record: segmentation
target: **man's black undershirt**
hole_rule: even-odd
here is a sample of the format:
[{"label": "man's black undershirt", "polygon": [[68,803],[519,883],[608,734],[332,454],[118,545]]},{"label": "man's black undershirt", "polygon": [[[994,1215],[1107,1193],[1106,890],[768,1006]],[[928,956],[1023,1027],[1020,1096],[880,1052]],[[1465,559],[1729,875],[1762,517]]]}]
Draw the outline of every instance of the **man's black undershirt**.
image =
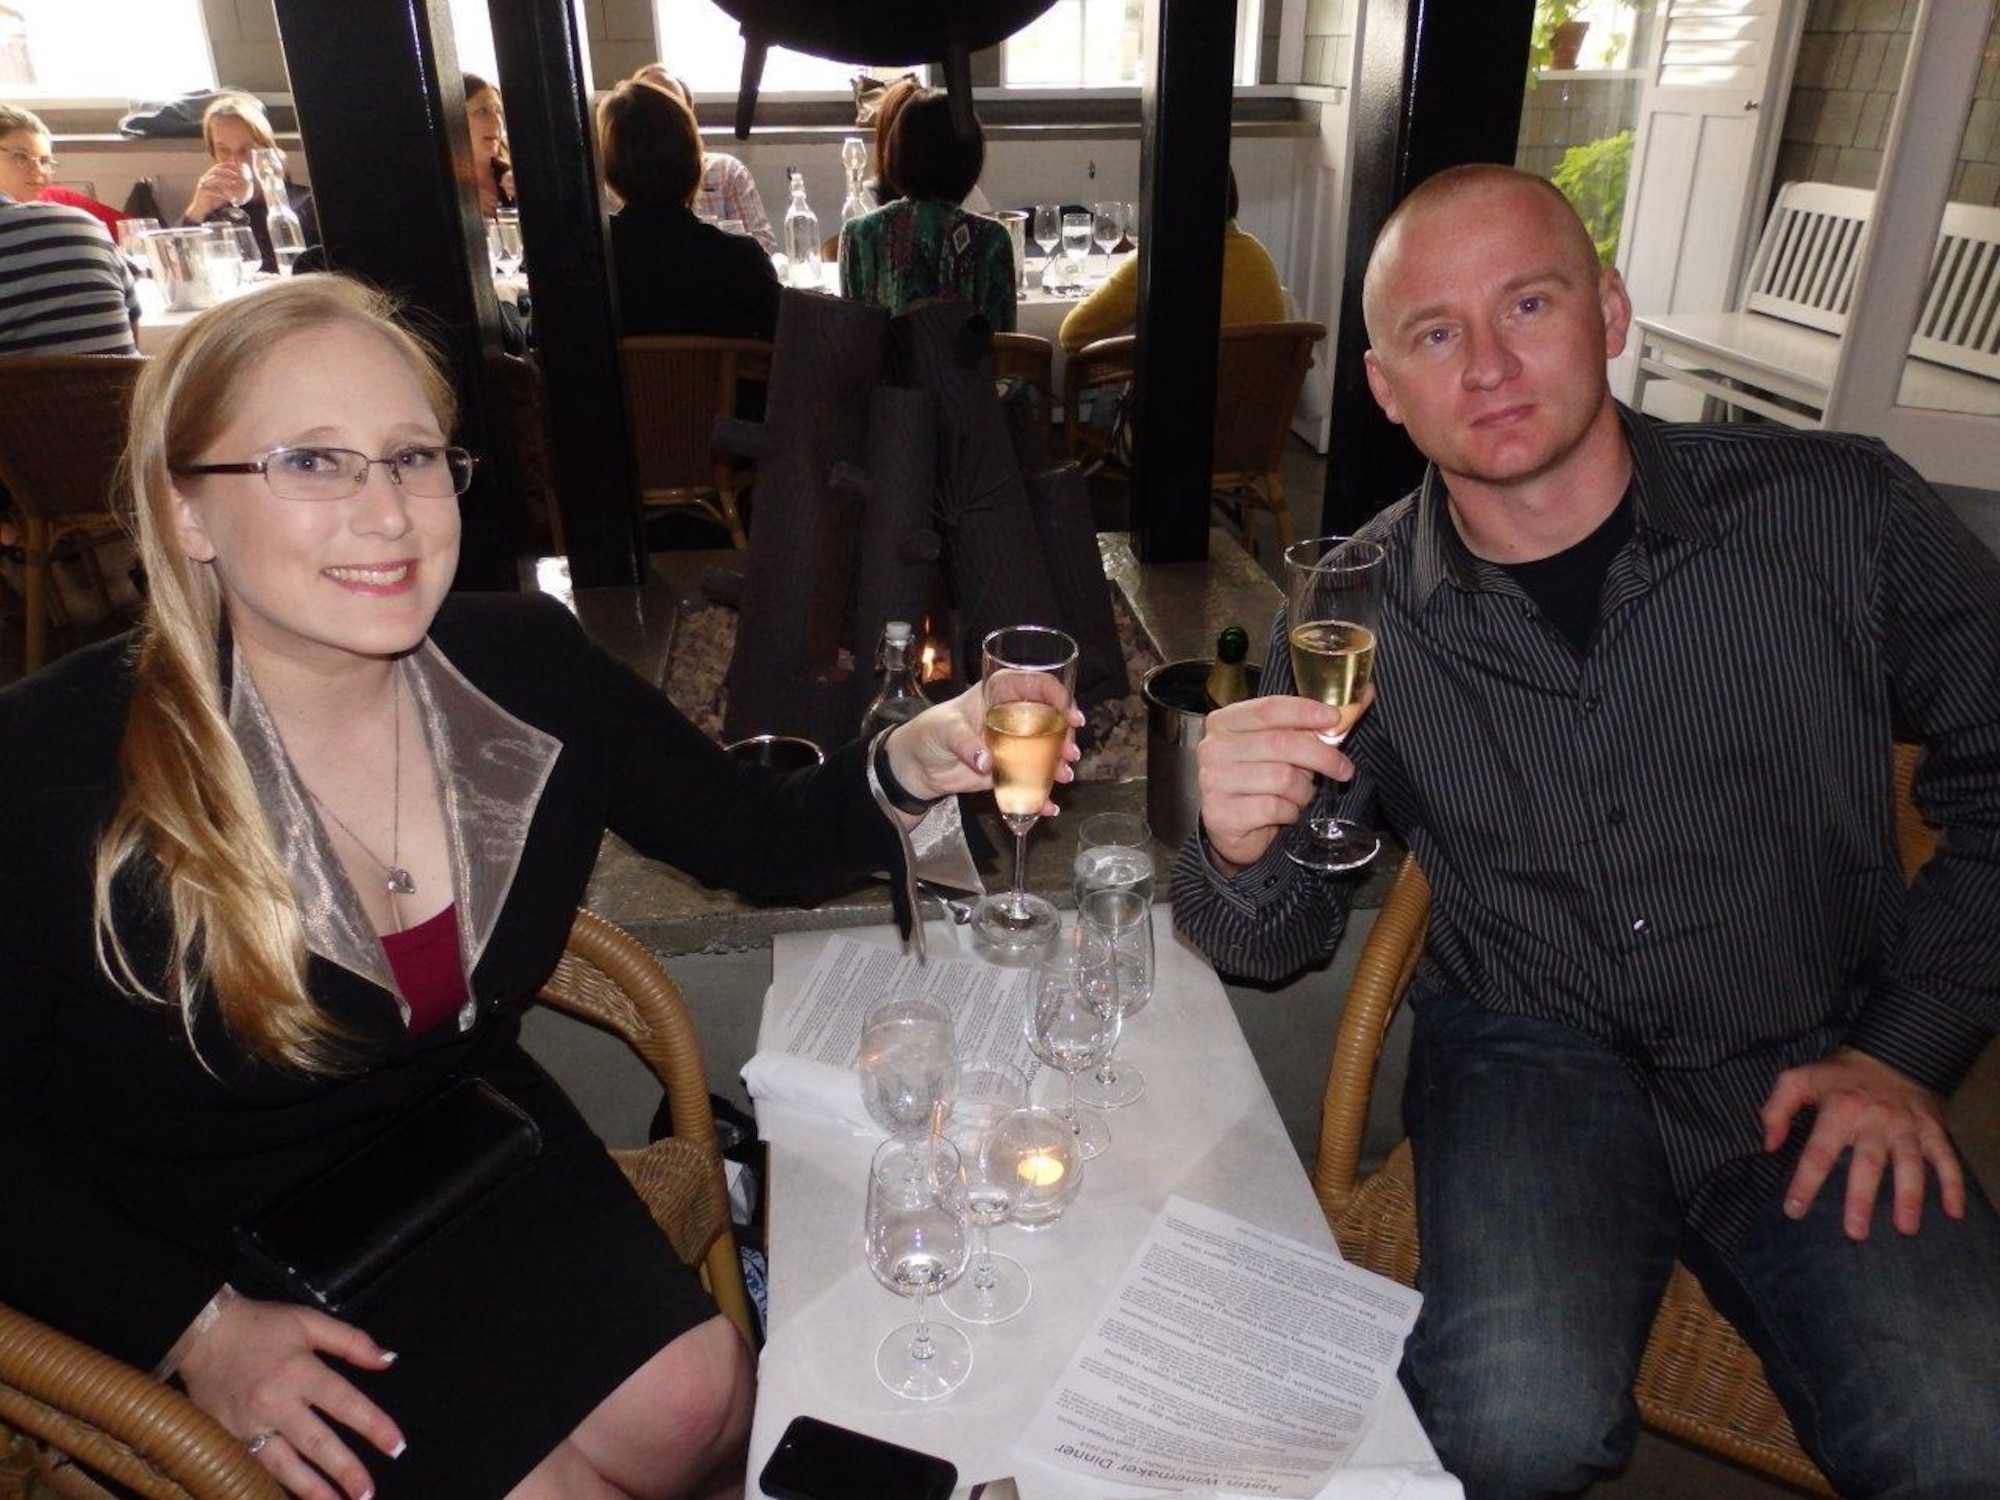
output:
[{"label": "man's black undershirt", "polygon": [[1592,533],[1568,548],[1549,557],[1498,566],[1518,583],[1544,616],[1564,635],[1578,656],[1586,655],[1599,618],[1603,582],[1611,561],[1633,532],[1634,501],[1629,486],[1617,507]]}]

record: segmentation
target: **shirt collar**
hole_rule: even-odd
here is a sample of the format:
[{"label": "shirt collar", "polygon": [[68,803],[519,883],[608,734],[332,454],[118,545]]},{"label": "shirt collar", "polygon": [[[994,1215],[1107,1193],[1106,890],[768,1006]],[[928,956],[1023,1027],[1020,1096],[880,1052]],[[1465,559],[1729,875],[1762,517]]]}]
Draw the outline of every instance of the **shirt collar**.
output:
[{"label": "shirt collar", "polygon": [[[1619,421],[1631,456],[1635,535],[1646,531],[1704,541],[1712,530],[1661,436],[1660,423],[1617,402]],[[1415,559],[1412,580],[1418,606],[1426,604],[1439,586],[1448,582],[1461,589],[1478,590],[1493,586],[1500,573],[1470,552],[1452,521],[1448,489],[1435,463],[1429,465],[1416,493]]]}]

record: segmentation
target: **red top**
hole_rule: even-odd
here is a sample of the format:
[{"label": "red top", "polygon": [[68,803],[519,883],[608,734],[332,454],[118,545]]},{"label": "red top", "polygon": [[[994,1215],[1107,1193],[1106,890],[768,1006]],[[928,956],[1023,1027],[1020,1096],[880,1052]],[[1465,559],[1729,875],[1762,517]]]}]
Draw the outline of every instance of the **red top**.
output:
[{"label": "red top", "polygon": [[417,926],[381,938],[391,968],[410,1010],[409,1033],[416,1037],[455,1015],[469,997],[461,965],[459,927],[455,905],[450,905]]}]

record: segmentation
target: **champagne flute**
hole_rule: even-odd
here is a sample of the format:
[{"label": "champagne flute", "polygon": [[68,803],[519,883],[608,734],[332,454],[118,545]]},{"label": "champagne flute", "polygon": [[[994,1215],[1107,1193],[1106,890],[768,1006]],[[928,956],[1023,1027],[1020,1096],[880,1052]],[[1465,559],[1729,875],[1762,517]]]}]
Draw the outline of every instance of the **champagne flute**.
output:
[{"label": "champagne flute", "polygon": [[858,1067],[863,1103],[870,1118],[893,1136],[908,1137],[926,1133],[934,1117],[952,1106],[957,1073],[952,1021],[941,1004],[919,993],[900,991],[874,1003],[864,1015]]},{"label": "champagne flute", "polygon": [[1066,1078],[1065,1104],[1057,1111],[1075,1134],[1080,1155],[1086,1160],[1101,1154],[1110,1145],[1110,1133],[1100,1115],[1078,1109],[1076,1074],[1097,1067],[1116,1044],[1122,1020],[1115,1001],[1115,971],[1110,946],[1101,938],[1081,925],[1035,962],[1026,1021],[1026,1038],[1035,1057]]},{"label": "champagne flute", "polygon": [[907,1139],[892,1139],[878,1148],[871,1164],[865,1215],[865,1249],[868,1264],[879,1281],[895,1293],[917,1299],[914,1321],[891,1330],[878,1348],[874,1362],[877,1376],[890,1391],[907,1399],[922,1401],[939,1398],[962,1384],[971,1367],[972,1349],[964,1333],[947,1325],[932,1325],[927,1298],[954,1282],[966,1268],[967,1242],[965,1210],[953,1187],[961,1169],[957,1149],[941,1135],[929,1134]]},{"label": "champagne flute", "polygon": [[[1321,736],[1328,744],[1340,744],[1357,723],[1367,703],[1379,628],[1380,587],[1386,550],[1376,542],[1334,536],[1295,542],[1284,554],[1288,591],[1288,637],[1297,693],[1341,710],[1336,730]],[[1305,868],[1332,874],[1352,870],[1370,862],[1380,850],[1380,837],[1374,831],[1329,813],[1313,812],[1304,821],[1304,836],[1287,845],[1287,856]]]},{"label": "champagne flute", "polygon": [[1111,270],[1111,252],[1123,237],[1123,202],[1101,201],[1093,204],[1092,227],[1092,240],[1104,256],[1104,269],[1107,277]]},{"label": "champagne flute", "polygon": [[992,760],[995,799],[1015,842],[1013,882],[1009,893],[983,898],[973,916],[974,935],[998,962],[1025,963],[1053,939],[1059,926],[1056,911],[1048,901],[1025,890],[1025,842],[1048,797],[1063,759],[1078,660],[1077,644],[1061,630],[1026,624],[995,630],[982,643],[985,736]]},{"label": "champagne flute", "polygon": [[[1155,955],[1149,903],[1133,889],[1105,888],[1086,892],[1079,901],[1079,926],[1084,932],[1102,941],[1110,951],[1113,982],[1107,989],[1093,991],[1088,997],[1093,1005],[1116,1016],[1120,1036],[1124,1020],[1149,999],[1153,985]],[[1128,1063],[1121,1068],[1115,1061],[1116,1034],[1092,1073],[1072,1085],[1074,1097],[1097,1109],[1118,1109],[1136,1102],[1145,1092],[1146,1080],[1137,1067]]]},{"label": "champagne flute", "polygon": [[961,1321],[984,1326],[1013,1318],[1028,1305],[1032,1282],[1025,1267],[1012,1257],[994,1253],[990,1245],[991,1229],[1008,1218],[1024,1182],[1016,1164],[986,1153],[986,1144],[1000,1121],[1027,1103],[1027,1083],[1019,1068],[1003,1062],[960,1061],[958,1087],[945,1133],[959,1151],[961,1170],[958,1184],[973,1232],[973,1246],[966,1273],[940,1300]]}]

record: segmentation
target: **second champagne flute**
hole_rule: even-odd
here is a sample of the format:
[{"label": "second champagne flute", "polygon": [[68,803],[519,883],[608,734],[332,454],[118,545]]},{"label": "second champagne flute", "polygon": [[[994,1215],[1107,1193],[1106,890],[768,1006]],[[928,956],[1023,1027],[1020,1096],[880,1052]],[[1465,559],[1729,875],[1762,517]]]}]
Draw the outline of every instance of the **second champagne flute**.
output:
[{"label": "second champagne flute", "polygon": [[[1386,549],[1372,541],[1336,536],[1299,541],[1286,549],[1284,557],[1288,596],[1287,631],[1297,694],[1341,711],[1336,730],[1320,737],[1337,746],[1348,736],[1366,707],[1378,638],[1380,586]],[[1367,864],[1381,848],[1376,832],[1329,813],[1313,813],[1304,820],[1305,835],[1288,844],[1286,854],[1299,865],[1326,873],[1346,872]]]},{"label": "second champagne flute", "polygon": [[982,643],[985,739],[991,755],[994,792],[999,811],[1016,841],[1012,890],[982,899],[973,917],[974,934],[996,962],[1028,963],[1053,940],[1059,923],[1054,906],[1026,889],[1026,839],[1050,794],[1062,760],[1074,690],[1078,653],[1076,643],[1060,630],[1026,624],[995,630]]}]

